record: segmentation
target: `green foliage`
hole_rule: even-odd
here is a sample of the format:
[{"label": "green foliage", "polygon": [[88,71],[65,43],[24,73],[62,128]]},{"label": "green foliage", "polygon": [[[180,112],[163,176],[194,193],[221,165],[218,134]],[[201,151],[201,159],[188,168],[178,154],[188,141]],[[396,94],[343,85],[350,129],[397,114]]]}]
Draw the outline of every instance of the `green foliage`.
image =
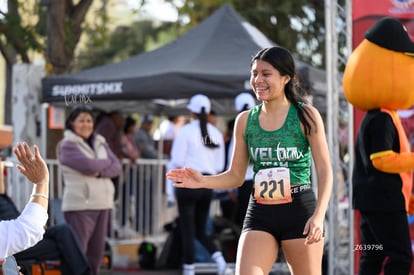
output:
[{"label": "green foliage", "polygon": [[44,47],[41,38],[35,27],[22,20],[22,15],[28,7],[25,7],[16,0],[9,0],[9,10],[0,20],[0,43],[5,51],[6,52],[2,52],[8,64],[16,62],[11,56],[17,54],[17,60],[23,62],[30,62],[29,57],[29,51],[31,50],[39,52],[44,52]]},{"label": "green foliage", "polygon": [[[147,43],[153,48],[155,48],[175,39],[176,35],[171,30],[176,27],[171,23],[162,23],[158,27],[154,21],[145,20],[132,23],[130,26],[121,26],[117,28],[112,32],[107,34],[107,38],[102,44],[99,39],[94,40],[90,39],[85,50],[81,51],[78,56],[76,70],[80,70],[110,63],[121,61],[129,57],[143,52],[147,50]],[[91,34],[92,39],[95,36]],[[98,43],[100,44],[98,48]]]},{"label": "green foliage", "polygon": [[[311,58],[324,47],[324,37],[319,37],[323,33],[319,27],[321,21],[323,27],[324,18],[315,16],[313,19],[312,14],[306,13],[306,10],[320,11],[320,7],[315,7],[311,1],[303,0],[291,1],[287,0],[283,1],[260,1],[262,4],[256,3],[257,7],[252,6],[239,8],[241,14],[251,23],[264,33],[266,36],[277,44],[284,47],[297,54],[303,61],[316,65],[324,65],[322,64],[316,64]],[[316,45],[312,43],[317,36]],[[322,2],[322,12],[323,10],[323,0]]]},{"label": "green foliage", "polygon": [[41,37],[43,38],[46,37],[47,33],[47,9],[45,6],[37,5],[36,6],[36,11],[35,11],[38,15],[38,20],[34,27],[35,32]]},{"label": "green foliage", "polygon": [[185,32],[182,28],[178,28],[176,23],[164,23],[157,29],[156,33],[147,38],[145,51],[149,51],[154,50],[164,45],[173,41],[182,34]]},{"label": "green foliage", "polygon": [[224,3],[229,3],[250,23],[255,26],[269,38],[277,44],[286,48],[295,53],[304,61],[314,65],[322,67],[324,63],[323,59],[325,46],[324,43],[324,1],[320,0],[248,0],[183,0],[182,4],[176,4],[176,0],[167,0],[165,1],[176,5],[179,12],[179,19],[181,24],[185,24],[189,19],[190,21],[185,27],[187,28],[195,25],[206,18]]}]

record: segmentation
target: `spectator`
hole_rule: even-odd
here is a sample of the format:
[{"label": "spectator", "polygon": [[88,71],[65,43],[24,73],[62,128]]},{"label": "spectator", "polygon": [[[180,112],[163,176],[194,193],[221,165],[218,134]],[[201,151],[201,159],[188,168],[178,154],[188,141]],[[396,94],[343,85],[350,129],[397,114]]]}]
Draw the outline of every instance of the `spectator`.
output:
[{"label": "spectator", "polygon": [[142,117],[141,126],[136,132],[134,136],[135,142],[139,149],[141,153],[141,157],[147,159],[154,159],[158,158],[158,154],[154,139],[152,137],[151,132],[153,125],[154,120],[152,115],[147,115],[147,114]]},{"label": "spectator", "polygon": [[108,234],[108,225],[110,217],[110,211],[113,207],[114,189],[111,178],[119,176],[121,169],[121,165],[119,160],[111,150],[108,144],[102,136],[94,132],[93,109],[86,105],[75,106],[66,120],[64,138],[58,145],[58,159],[63,175],[65,186],[63,191],[62,208],[66,222],[70,225],[78,237],[91,269],[91,274],[98,274],[104,256],[105,246],[105,240]]},{"label": "spectator", "polygon": [[132,237],[136,236],[136,232],[130,227],[131,223],[130,222],[136,214],[138,207],[136,203],[136,199],[134,195],[134,188],[137,184],[137,182],[133,180],[136,179],[133,175],[134,170],[132,166],[135,166],[138,158],[140,158],[141,154],[136,144],[135,145],[134,135],[136,131],[136,120],[129,116],[125,119],[124,132],[122,139],[122,148],[123,156],[129,159],[131,165],[127,171],[126,170],[125,181],[122,187],[122,196],[120,204],[121,204],[123,209],[122,213],[121,222],[122,227],[117,230],[118,237]]},{"label": "spectator", "polygon": [[174,139],[177,134],[179,130],[186,122],[186,116],[182,115],[171,115],[173,116],[168,116],[168,119],[163,121],[160,126],[160,137],[161,137],[165,140],[174,140]]},{"label": "spectator", "polygon": [[[221,215],[225,220],[226,223],[232,227],[236,224],[237,203],[237,199],[238,191],[237,188],[226,189],[225,190],[219,189],[213,189],[213,200],[219,200]],[[223,172],[227,166],[228,158],[228,154],[227,154],[230,143],[234,125],[234,120],[232,120],[227,123],[227,127],[226,132],[224,137],[225,147],[225,163],[223,168]],[[211,119],[211,112],[210,117]]]},{"label": "spectator", "polygon": [[163,121],[160,125],[159,129],[160,127],[159,134],[156,135],[160,137],[158,138],[163,140],[163,153],[167,156],[169,157],[173,140],[181,127],[186,123],[186,116],[180,115],[176,115],[178,116],[169,116],[168,119]]},{"label": "spectator", "polygon": [[39,152],[39,148],[35,145],[32,152],[27,143],[19,143],[12,149],[20,163],[17,167],[22,174],[31,182],[34,184],[33,191],[28,202],[23,211],[16,219],[8,221],[0,221],[0,260],[30,247],[34,245],[42,239],[45,231],[44,227],[46,224],[48,217],[47,211],[48,207],[49,181],[49,174],[47,166]]},{"label": "spectator", "polygon": [[95,127],[95,133],[99,134],[105,138],[110,148],[115,155],[121,160],[123,156],[122,149],[122,132],[124,128],[124,120],[122,114],[118,111],[113,111],[109,113],[102,113],[97,117]]},{"label": "spectator", "polygon": [[[21,272],[27,275],[31,274],[30,270],[33,260],[39,261],[50,260],[60,260],[59,268],[63,275],[85,275],[90,274],[89,267],[85,255],[80,247],[78,239],[68,224],[63,223],[58,225],[47,227],[42,239],[35,245],[13,255],[21,268]],[[0,192],[0,221],[5,221],[17,219],[20,214],[13,201],[6,195],[5,190]],[[0,177],[0,185],[5,184]]]},{"label": "spectator", "polygon": [[[95,133],[100,135],[104,137],[108,145],[111,150],[117,157],[121,162],[124,156],[122,149],[123,149],[122,140],[123,133],[124,121],[122,114],[118,111],[113,111],[109,113],[101,112],[96,119],[95,128]],[[111,178],[115,188],[114,198],[118,200],[118,194],[120,190],[119,181],[118,177]],[[112,229],[112,225],[110,221],[109,226]]]},{"label": "spectator", "polygon": [[23,266],[25,262],[31,263],[32,260],[42,261],[51,260],[60,260],[59,269],[62,275],[89,275],[90,271],[87,259],[81,247],[77,236],[68,224],[60,224],[53,226],[47,228],[42,240],[38,242],[35,246],[29,248],[14,255],[18,263],[22,268],[21,270],[26,272],[23,274],[31,274],[30,269],[31,265],[27,266]]},{"label": "spectator", "polygon": [[215,110],[211,110],[209,114],[208,115],[207,121],[211,124],[215,126],[217,126],[217,114]]},{"label": "spectator", "polygon": [[[253,185],[253,165],[250,160],[246,172],[245,179],[242,185],[238,187],[237,196],[237,201],[236,222],[241,228],[246,213],[250,198]],[[240,113],[244,111],[249,110],[256,105],[256,101],[252,94],[247,92],[238,94],[235,99],[234,105],[237,112]],[[231,160],[232,159],[234,143],[233,137],[232,135],[227,153],[228,155],[228,159]],[[227,168],[231,167],[229,161]]]},{"label": "spectator", "polygon": [[[253,167],[251,163],[249,163],[246,174],[244,183],[239,187],[226,190],[215,190],[216,194],[220,194],[220,204],[224,217],[233,222],[240,227],[242,226],[250,197],[253,184]],[[246,91],[236,96],[234,102],[235,110],[239,113],[248,110],[256,105],[256,101],[252,95]],[[234,142],[233,139],[233,134],[235,119],[231,119],[228,123],[227,135],[230,137],[226,145],[226,169],[228,169],[230,165],[230,161],[232,158]]]},{"label": "spectator", "polygon": [[129,116],[125,119],[125,123],[123,131],[122,142],[122,155],[127,158],[133,163],[139,158],[141,154],[136,144],[134,139],[134,135],[136,132],[136,120]]},{"label": "spectator", "polygon": [[[197,168],[205,174],[214,174],[222,171],[224,166],[224,141],[223,136],[219,129],[207,122],[207,116],[210,112],[211,105],[210,101],[205,95],[197,94],[191,98],[187,107],[190,111],[194,120],[183,126],[176,136],[172,146],[171,157],[168,168],[181,168],[188,167]],[[181,242],[184,260],[183,265],[183,275],[191,275],[195,274],[194,266],[195,258],[195,245],[191,240],[196,239],[206,248],[218,266],[219,274],[225,274],[226,266],[226,262],[221,252],[210,237],[206,233],[206,223],[209,215],[209,211],[212,197],[212,190],[208,189],[175,189],[179,215],[179,222],[181,233]]]}]

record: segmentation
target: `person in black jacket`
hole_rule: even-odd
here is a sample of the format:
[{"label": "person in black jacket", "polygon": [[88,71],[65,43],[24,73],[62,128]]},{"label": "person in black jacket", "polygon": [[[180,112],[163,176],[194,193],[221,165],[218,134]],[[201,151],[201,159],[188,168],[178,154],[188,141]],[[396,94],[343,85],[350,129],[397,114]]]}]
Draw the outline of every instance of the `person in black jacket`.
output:
[{"label": "person in black jacket", "polygon": [[[18,264],[21,268],[21,272],[26,275],[31,275],[31,264],[48,260],[60,260],[60,270],[63,275],[89,275],[90,273],[88,263],[85,256],[80,247],[77,237],[68,224],[64,223],[48,227],[45,232],[43,239],[33,246],[14,255]],[[11,199],[5,194],[0,194],[0,220],[9,220],[14,219],[19,216],[19,212]]]}]

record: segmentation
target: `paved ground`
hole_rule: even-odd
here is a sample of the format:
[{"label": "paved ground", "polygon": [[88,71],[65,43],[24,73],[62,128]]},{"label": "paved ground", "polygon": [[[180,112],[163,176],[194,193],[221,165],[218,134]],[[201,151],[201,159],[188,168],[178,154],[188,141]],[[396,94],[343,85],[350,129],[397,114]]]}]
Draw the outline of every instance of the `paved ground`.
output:
[{"label": "paved ground", "polygon": [[[103,270],[100,275],[142,275],[146,274],[151,275],[182,275],[181,270],[143,270],[136,267],[129,267],[124,269],[116,268],[112,271],[107,270]],[[196,274],[211,275],[216,275],[215,268],[215,264],[202,263],[198,263],[200,264],[196,264]],[[290,273],[285,263],[276,263],[273,268],[269,275],[289,275]],[[229,274],[234,274],[234,264],[230,262],[229,266],[229,270],[230,270]]]},{"label": "paved ground", "polygon": [[146,274],[151,275],[181,275],[181,272],[178,270],[156,270],[152,271],[148,270],[130,270],[126,271],[117,270],[113,271],[102,271],[100,275],[142,275]]}]

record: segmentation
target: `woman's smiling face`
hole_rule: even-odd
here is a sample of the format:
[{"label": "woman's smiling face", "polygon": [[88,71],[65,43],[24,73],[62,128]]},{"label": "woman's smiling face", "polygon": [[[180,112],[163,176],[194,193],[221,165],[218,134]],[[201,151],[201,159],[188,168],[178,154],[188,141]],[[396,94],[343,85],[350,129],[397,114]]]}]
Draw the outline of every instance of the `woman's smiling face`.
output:
[{"label": "woman's smiling face", "polygon": [[90,114],[85,112],[81,112],[72,123],[72,126],[74,133],[85,139],[88,139],[92,134],[94,125],[93,118]]},{"label": "woman's smiling face", "polygon": [[252,63],[251,72],[250,83],[259,101],[266,101],[275,98],[279,97],[284,96],[284,88],[286,84],[290,79],[289,75],[281,76],[280,72],[276,69],[269,63],[265,61],[261,60],[256,60]]}]

